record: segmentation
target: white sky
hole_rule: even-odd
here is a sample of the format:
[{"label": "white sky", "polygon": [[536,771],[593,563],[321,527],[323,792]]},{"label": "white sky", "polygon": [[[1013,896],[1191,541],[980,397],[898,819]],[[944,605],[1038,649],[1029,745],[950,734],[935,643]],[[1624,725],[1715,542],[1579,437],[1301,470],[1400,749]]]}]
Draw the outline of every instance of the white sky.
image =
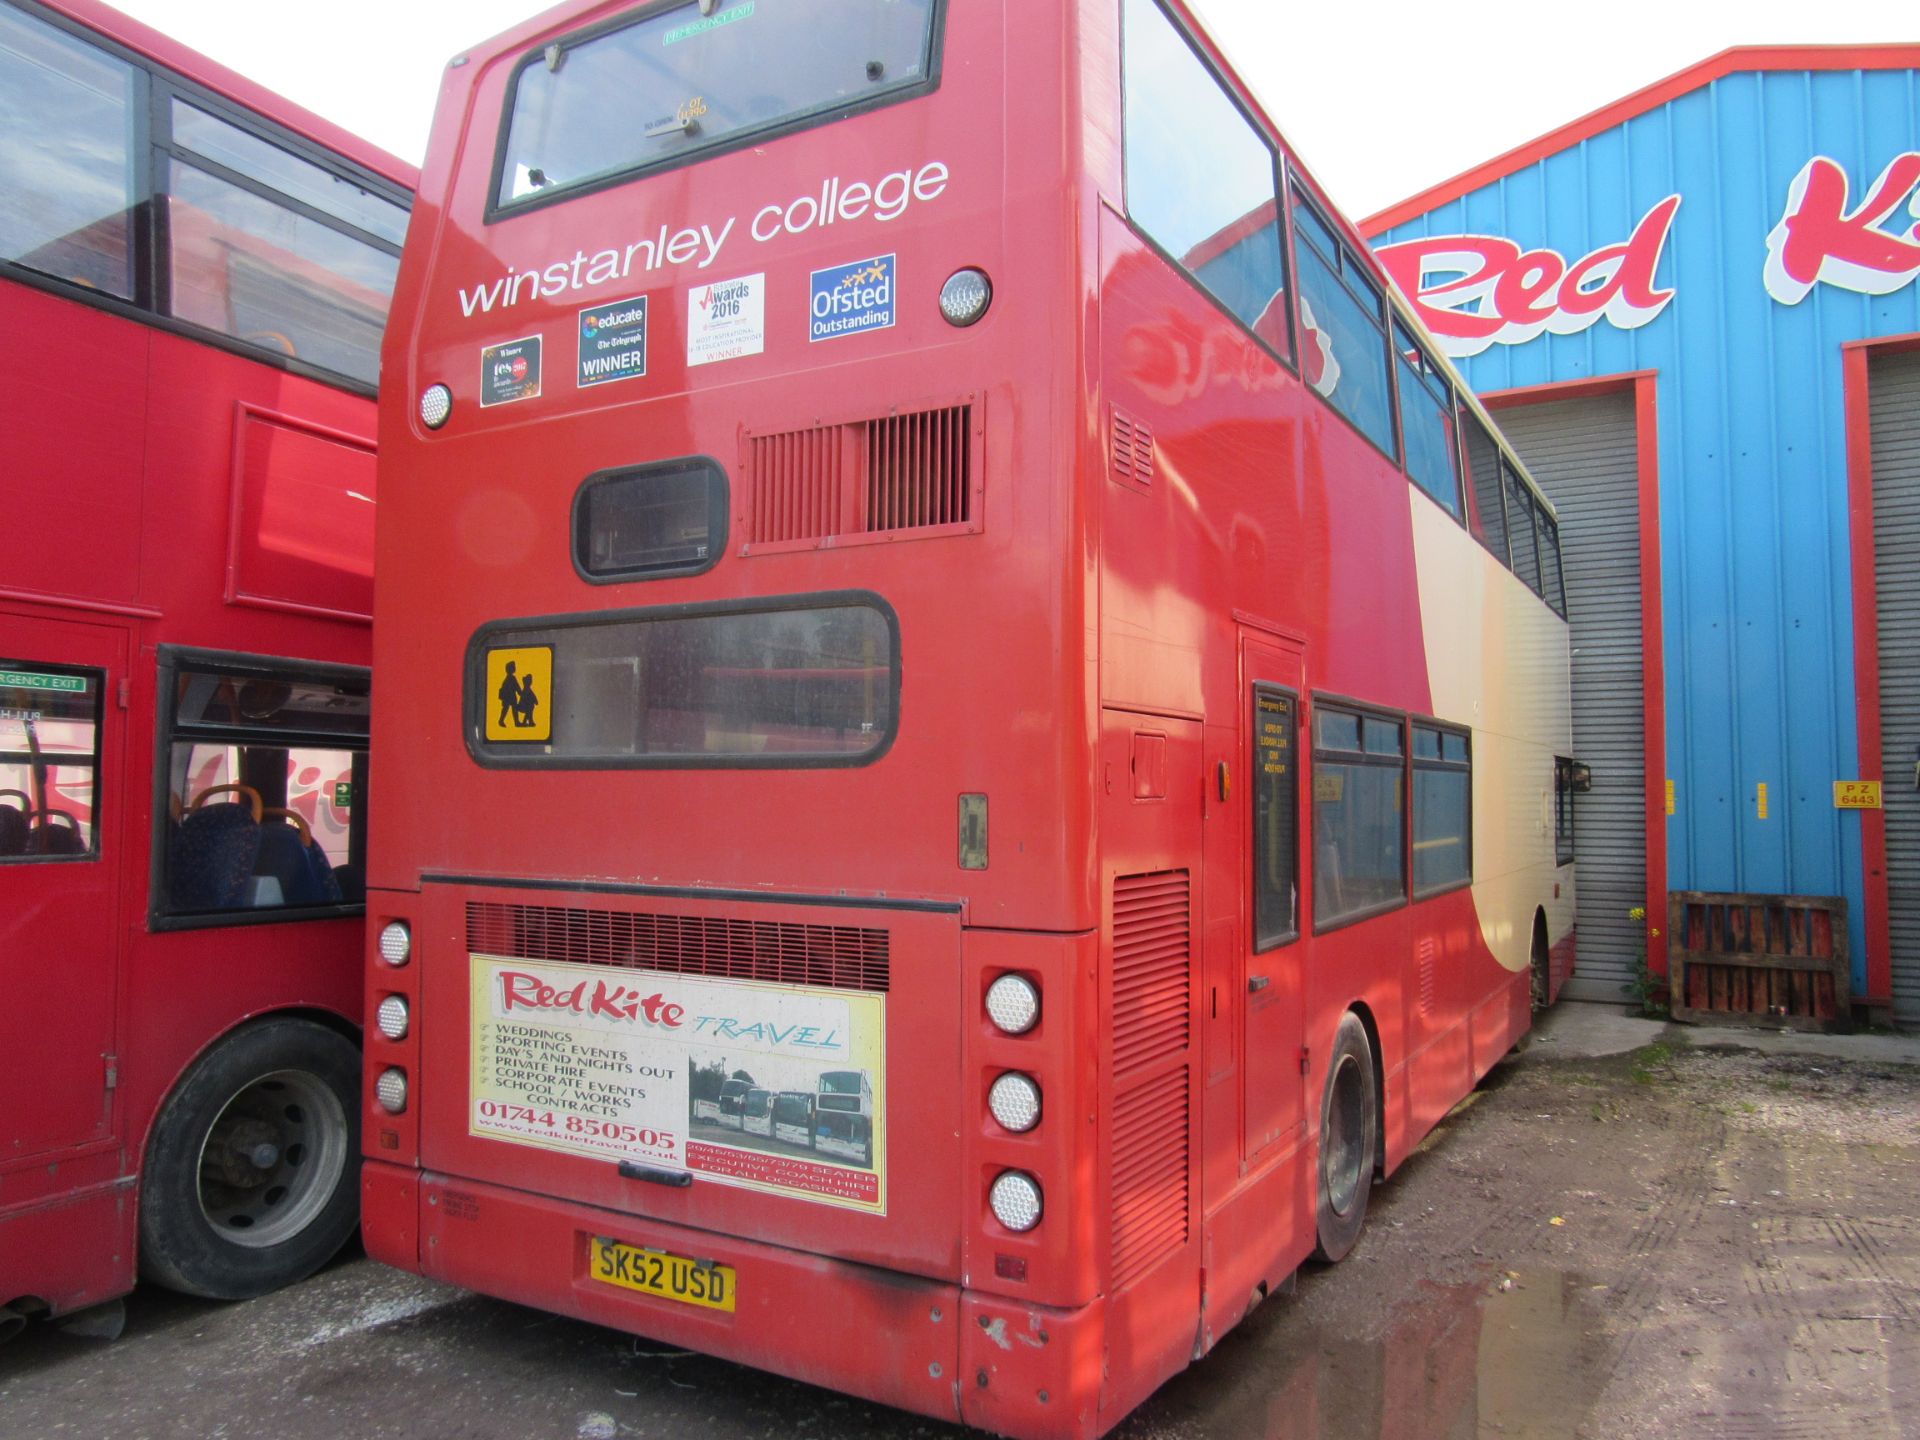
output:
[{"label": "white sky", "polygon": [[[1341,207],[1355,220],[1732,44],[1920,42],[1920,14],[1910,0],[1469,0],[1448,3],[1388,0],[1196,0],[1226,50]],[[114,0],[120,9],[416,164],[422,155],[442,66],[452,55],[547,7],[544,0],[326,0],[317,6],[282,0]]]}]

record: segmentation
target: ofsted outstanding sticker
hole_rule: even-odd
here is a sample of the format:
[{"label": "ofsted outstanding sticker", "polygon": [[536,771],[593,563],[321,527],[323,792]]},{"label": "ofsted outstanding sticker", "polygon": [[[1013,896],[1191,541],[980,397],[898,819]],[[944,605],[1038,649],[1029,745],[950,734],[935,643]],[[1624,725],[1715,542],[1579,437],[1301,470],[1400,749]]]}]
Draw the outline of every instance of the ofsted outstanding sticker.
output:
[{"label": "ofsted outstanding sticker", "polygon": [[695,288],[689,295],[688,341],[688,366],[695,366],[764,353],[765,333],[765,278],[763,273]]},{"label": "ofsted outstanding sticker", "polygon": [[896,319],[897,255],[885,255],[811,273],[809,336],[812,343],[894,326]]},{"label": "ofsted outstanding sticker", "polygon": [[482,351],[481,408],[536,398],[541,394],[542,338],[537,335],[486,347]]},{"label": "ofsted outstanding sticker", "polygon": [[648,332],[648,298],[643,295],[586,308],[578,312],[578,385],[582,388],[620,380],[644,377],[647,372]]}]

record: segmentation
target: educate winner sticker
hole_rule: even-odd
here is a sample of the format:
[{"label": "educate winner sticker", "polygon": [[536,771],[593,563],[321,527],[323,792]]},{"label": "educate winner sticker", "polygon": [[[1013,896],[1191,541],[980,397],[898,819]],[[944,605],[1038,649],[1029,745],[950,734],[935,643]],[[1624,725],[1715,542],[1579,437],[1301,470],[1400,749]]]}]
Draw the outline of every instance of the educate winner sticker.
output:
[{"label": "educate winner sticker", "polygon": [[480,404],[483,408],[535,398],[541,394],[542,338],[537,335],[483,348]]},{"label": "educate winner sticker", "polygon": [[648,332],[648,298],[643,295],[579,311],[577,383],[581,388],[645,376],[647,372]]},{"label": "educate winner sticker", "polygon": [[897,255],[884,255],[811,273],[809,337],[811,343],[891,327],[896,323]]}]

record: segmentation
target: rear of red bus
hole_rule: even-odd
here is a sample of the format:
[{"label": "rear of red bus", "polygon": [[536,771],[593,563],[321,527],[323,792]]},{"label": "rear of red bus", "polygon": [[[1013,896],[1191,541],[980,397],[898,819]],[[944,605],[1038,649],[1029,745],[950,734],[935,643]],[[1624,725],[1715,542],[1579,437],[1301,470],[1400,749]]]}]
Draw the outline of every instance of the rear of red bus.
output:
[{"label": "rear of red bus", "polygon": [[1071,8],[1003,0],[686,0],[649,6],[567,4],[449,67],[385,350],[376,638],[380,812],[372,839],[364,1203],[369,1250],[391,1264],[919,1411],[1019,1434],[1087,1434],[1100,1427],[1103,1345],[1094,1238],[1102,1185],[1092,1163],[1098,904],[1090,860],[1096,750],[1085,637],[1088,563],[1076,486],[1086,409]]}]

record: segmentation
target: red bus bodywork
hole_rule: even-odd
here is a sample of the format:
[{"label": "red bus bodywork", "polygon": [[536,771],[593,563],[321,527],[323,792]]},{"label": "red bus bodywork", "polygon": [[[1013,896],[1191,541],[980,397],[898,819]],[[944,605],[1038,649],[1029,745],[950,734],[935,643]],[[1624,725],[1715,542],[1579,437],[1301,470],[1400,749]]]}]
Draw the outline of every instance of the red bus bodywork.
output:
[{"label": "red bus bodywork", "polygon": [[[10,540],[0,583],[0,655],[13,665],[82,665],[105,673],[98,774],[89,796],[62,798],[98,826],[98,856],[85,862],[0,864],[0,955],[6,956],[7,1117],[0,1127],[0,1331],[19,1314],[60,1315],[107,1301],[134,1288],[144,1155],[157,1113],[192,1064],[242,1023],[277,1014],[313,1017],[357,1040],[361,992],[357,918],[157,933],[149,924],[155,840],[159,649],[165,645],[365,667],[370,657],[374,402],[369,395],[245,353],[246,347],[167,324],[49,275],[0,266],[0,386],[13,419],[0,430]],[[93,0],[61,0],[40,9],[121,56],[146,61],[411,189],[411,168]],[[311,788],[296,804],[315,831],[323,824],[324,803]]]},{"label": "red bus bodywork", "polygon": [[[1558,942],[1571,931],[1571,874],[1542,861],[1259,955],[1249,941],[1249,685],[1258,680],[1488,728],[1474,793],[1484,858],[1532,828],[1569,735],[1565,625],[1131,229],[1121,208],[1118,0],[944,6],[944,76],[932,94],[490,220],[495,141],[515,64],[632,6],[568,3],[456,62],[444,85],[385,350],[377,643],[383,802],[373,828],[368,926],[411,930],[407,965],[370,958],[368,1005],[399,995],[414,1017],[403,1041],[368,1040],[363,1225],[370,1253],[396,1266],[1013,1436],[1094,1436],[1210,1346],[1313,1250],[1319,1103],[1334,1026],[1358,1012],[1381,1060],[1380,1170],[1387,1173],[1529,1026],[1528,943],[1537,922]],[[477,1133],[475,968],[501,956],[602,968],[607,983],[713,974],[885,994],[885,1213],[646,1173]],[[899,627],[897,734],[873,763],[850,767],[597,769],[482,763],[494,699],[476,666],[501,622],[832,592],[878,596]],[[592,586],[572,565],[574,493],[597,471],[687,456],[715,456],[730,485],[726,549],[705,574]],[[909,413],[964,415],[975,504],[878,525],[879,495],[847,524],[794,522],[802,439]],[[877,255],[897,255],[898,324],[867,336],[808,342],[809,274]],[[604,1238],[734,1269],[737,1307],[726,1314],[601,1283],[588,1267]],[[646,294],[654,328],[643,382],[577,389],[571,372],[580,306]],[[764,352],[712,365],[688,364],[689,310],[714,285],[764,275]],[[482,350],[541,335],[546,355],[540,395],[483,407]],[[988,1115],[987,1088],[1008,1069],[1031,1075],[1045,1097],[1040,1125],[1011,1135]],[[935,303],[943,279],[969,265],[992,276],[993,308],[971,329],[947,325]],[[1013,972],[1042,992],[1038,1026],[1011,1037],[987,1021],[986,986]],[[986,1196],[1005,1169],[1039,1177],[1047,1209],[1025,1234],[997,1222]],[[896,217],[815,223],[854,184],[909,196]],[[1114,410],[1152,431],[1150,466],[1115,477]],[[985,869],[956,854],[956,804],[986,796]],[[834,980],[833,958],[878,930],[889,968]],[[454,397],[445,429],[427,430],[416,405],[435,383]],[[398,1070],[410,1088],[397,1114],[373,1102],[376,1080]],[[628,256],[621,279],[573,287],[606,251]],[[1454,625],[1477,641],[1447,662]]]}]

